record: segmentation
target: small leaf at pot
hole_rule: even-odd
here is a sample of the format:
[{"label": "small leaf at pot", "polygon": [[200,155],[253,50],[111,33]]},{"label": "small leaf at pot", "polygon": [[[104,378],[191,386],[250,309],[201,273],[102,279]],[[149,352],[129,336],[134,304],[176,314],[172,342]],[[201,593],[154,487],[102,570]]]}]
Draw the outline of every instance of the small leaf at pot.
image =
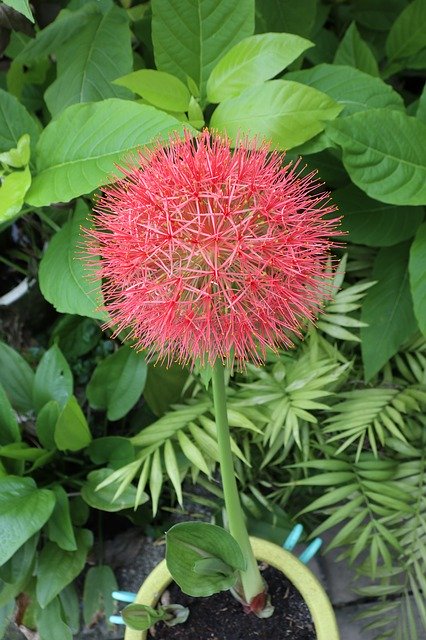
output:
[{"label": "small leaf at pot", "polygon": [[226,576],[228,576],[234,573],[234,570],[229,565],[217,558],[213,557],[208,557],[200,559],[196,562],[193,567],[193,571],[197,574],[201,576],[219,574]]},{"label": "small leaf at pot", "polygon": [[[234,585],[237,578],[237,572],[245,569],[246,563],[240,547],[231,534],[222,528],[208,523],[192,522],[194,523],[181,523],[174,526],[166,534],[167,543],[166,554],[167,566],[174,579],[184,593],[194,596],[208,596],[223,590],[227,590]],[[204,572],[200,576],[200,560],[208,559],[209,573]],[[220,564],[215,566],[221,570],[212,571],[214,565],[213,560],[217,560]],[[225,576],[223,572],[224,565],[230,569]]]},{"label": "small leaf at pot", "polygon": [[130,604],[124,608],[121,612],[124,621],[129,628],[140,631],[149,629],[152,625],[161,620],[163,620],[165,614],[163,611],[159,611],[147,605],[139,604]]}]

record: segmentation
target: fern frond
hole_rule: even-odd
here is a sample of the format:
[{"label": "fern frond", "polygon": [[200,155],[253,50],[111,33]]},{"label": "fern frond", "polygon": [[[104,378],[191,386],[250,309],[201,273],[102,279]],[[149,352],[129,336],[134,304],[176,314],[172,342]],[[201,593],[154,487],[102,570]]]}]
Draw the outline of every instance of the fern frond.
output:
[{"label": "fern frond", "polygon": [[364,444],[368,441],[373,452],[377,457],[379,445],[383,446],[389,436],[406,441],[409,428],[407,424],[405,414],[411,411],[418,411],[424,395],[426,401],[426,394],[415,385],[403,389],[382,387],[341,392],[338,396],[344,400],[336,404],[329,410],[335,414],[326,419],[324,432],[331,435],[327,442],[343,441],[336,452],[336,456],[353,444],[357,442],[357,460],[360,455]]}]

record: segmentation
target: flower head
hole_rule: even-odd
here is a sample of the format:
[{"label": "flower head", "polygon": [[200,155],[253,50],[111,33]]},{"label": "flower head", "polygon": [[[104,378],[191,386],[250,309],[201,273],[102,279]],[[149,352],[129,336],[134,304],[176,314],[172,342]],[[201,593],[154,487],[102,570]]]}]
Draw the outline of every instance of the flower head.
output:
[{"label": "flower head", "polygon": [[188,133],[183,140],[175,137],[165,146],[157,145],[152,150],[140,153],[138,164],[122,170],[124,177],[105,189],[95,208],[95,229],[90,232],[89,252],[100,256],[105,306],[117,331],[129,328],[138,348],[158,358],[186,362],[199,358],[212,364],[218,358],[228,362],[236,358],[241,364],[248,359],[263,360],[267,347],[288,346],[307,319],[314,319],[325,297],[326,265],[332,243],[328,237],[336,232],[337,219],[323,219],[336,208],[328,205],[328,193],[318,193],[318,182],[312,174],[302,177],[297,173],[297,165],[282,166],[283,154],[269,151],[268,144],[240,140],[232,150],[229,140],[205,131],[193,139]]}]

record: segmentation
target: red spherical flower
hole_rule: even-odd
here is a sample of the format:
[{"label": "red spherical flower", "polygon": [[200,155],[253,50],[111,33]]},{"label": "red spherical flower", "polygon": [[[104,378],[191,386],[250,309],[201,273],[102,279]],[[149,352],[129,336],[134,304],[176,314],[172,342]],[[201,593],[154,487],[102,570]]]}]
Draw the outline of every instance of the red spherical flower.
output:
[{"label": "red spherical flower", "polygon": [[323,217],[336,209],[328,204],[328,193],[318,193],[318,183],[313,174],[302,177],[297,173],[297,165],[282,166],[283,154],[269,151],[268,144],[240,140],[232,150],[229,140],[205,131],[193,139],[188,133],[183,140],[175,137],[165,146],[157,145],[151,150],[139,154],[139,164],[123,170],[124,177],[105,189],[95,208],[95,229],[91,232],[90,253],[100,255],[105,305],[117,332],[129,327],[137,347],[160,359],[188,362],[198,358],[211,364],[218,358],[229,362],[236,358],[241,364],[248,359],[263,360],[267,347],[290,346],[292,334],[300,335],[300,326],[315,317],[325,296],[326,265],[337,220]]}]

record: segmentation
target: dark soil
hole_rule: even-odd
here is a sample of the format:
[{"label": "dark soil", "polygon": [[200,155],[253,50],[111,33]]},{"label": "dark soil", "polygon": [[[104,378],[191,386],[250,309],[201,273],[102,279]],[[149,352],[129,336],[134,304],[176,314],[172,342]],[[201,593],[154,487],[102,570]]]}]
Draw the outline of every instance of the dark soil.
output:
[{"label": "dark soil", "polygon": [[308,608],[299,593],[288,580],[284,578],[280,572],[269,566],[262,572],[269,586],[269,591],[275,610],[272,618],[260,619],[252,614],[245,614],[240,605],[229,592],[222,592],[206,598],[194,598],[182,593],[175,583],[169,587],[170,603],[178,603],[189,607],[191,613],[186,623],[169,628],[162,623],[157,624],[155,628],[155,640],[295,640],[316,640],[316,635]]}]

